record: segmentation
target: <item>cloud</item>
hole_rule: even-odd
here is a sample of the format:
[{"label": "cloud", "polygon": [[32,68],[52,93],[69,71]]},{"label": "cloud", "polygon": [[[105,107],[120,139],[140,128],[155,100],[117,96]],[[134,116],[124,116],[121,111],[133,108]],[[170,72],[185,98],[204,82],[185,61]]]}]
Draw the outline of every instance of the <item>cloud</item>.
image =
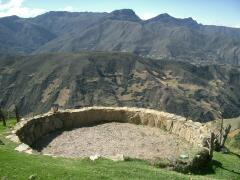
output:
[{"label": "cloud", "polygon": [[73,7],[71,6],[66,6],[64,9],[64,11],[73,11]]},{"label": "cloud", "polygon": [[144,13],[139,13],[140,18],[144,20],[147,20],[157,16],[159,14],[157,14],[150,12],[142,12]]},{"label": "cloud", "polygon": [[26,18],[29,17],[33,17],[44,13],[48,10],[43,9],[33,8],[24,7],[23,4],[24,0],[9,0],[8,2],[2,3],[2,1],[0,1],[0,17],[11,16],[11,15],[15,15]]},{"label": "cloud", "polygon": [[0,2],[0,11],[8,10],[9,9],[15,7],[20,7],[22,4],[24,0],[11,0],[8,2],[4,3]]}]

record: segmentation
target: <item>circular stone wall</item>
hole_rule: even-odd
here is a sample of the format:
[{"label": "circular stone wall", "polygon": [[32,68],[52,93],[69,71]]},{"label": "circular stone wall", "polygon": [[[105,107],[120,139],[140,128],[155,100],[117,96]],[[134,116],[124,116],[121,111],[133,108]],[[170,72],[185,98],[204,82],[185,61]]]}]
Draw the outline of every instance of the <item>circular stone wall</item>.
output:
[{"label": "circular stone wall", "polygon": [[[14,132],[15,135],[10,136],[11,139],[18,139],[22,144],[16,149],[28,152],[32,150],[30,147],[43,138],[52,133],[61,132],[78,128],[83,127],[95,126],[100,124],[113,122],[118,123],[128,123],[138,125],[143,125],[148,127],[157,128],[168,133],[170,137],[175,137],[175,139],[179,138],[183,140],[193,147],[197,147],[199,151],[195,153],[192,157],[191,163],[196,162],[196,158],[200,160],[201,159],[208,159],[208,154],[203,150],[204,139],[206,139],[210,133],[211,130],[207,126],[197,122],[189,121],[182,117],[167,113],[149,109],[137,108],[131,108],[123,107],[119,108],[113,107],[90,107],[86,108],[78,109],[70,110],[72,109],[56,112],[58,113],[47,113],[43,115],[40,115],[30,119],[24,119],[16,125]],[[173,148],[176,144],[172,146]]]}]

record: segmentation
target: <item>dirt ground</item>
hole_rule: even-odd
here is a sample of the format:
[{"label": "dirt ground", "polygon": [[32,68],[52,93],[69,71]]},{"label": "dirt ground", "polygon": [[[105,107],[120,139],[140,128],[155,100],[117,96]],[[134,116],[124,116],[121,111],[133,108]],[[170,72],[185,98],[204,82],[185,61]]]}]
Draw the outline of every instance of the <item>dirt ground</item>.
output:
[{"label": "dirt ground", "polygon": [[85,127],[74,129],[70,131],[56,132],[48,135],[39,140],[35,145],[35,148],[45,154],[49,154],[67,157],[87,157],[95,155],[99,155],[107,158],[120,155],[127,157],[149,160],[153,160],[161,158],[173,159],[183,154],[189,156],[192,146],[182,139],[174,135],[160,129],[151,127],[126,123],[107,123],[89,127]]}]

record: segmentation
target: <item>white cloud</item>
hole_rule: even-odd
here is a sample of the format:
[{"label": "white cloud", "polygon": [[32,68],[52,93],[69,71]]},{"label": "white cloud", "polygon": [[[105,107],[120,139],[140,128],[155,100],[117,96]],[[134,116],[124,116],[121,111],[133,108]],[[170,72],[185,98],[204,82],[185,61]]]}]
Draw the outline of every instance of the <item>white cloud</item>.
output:
[{"label": "white cloud", "polygon": [[64,9],[64,11],[73,11],[73,7],[71,6],[66,6]]},{"label": "white cloud", "polygon": [[2,3],[1,1],[0,6],[0,10],[2,11],[7,10],[14,7],[21,7],[22,4],[24,0],[11,0],[5,3]]},{"label": "white cloud", "polygon": [[140,18],[144,20],[147,20],[157,16],[159,14],[157,14],[150,12],[142,12],[144,13],[139,13]]},{"label": "white cloud", "polygon": [[11,16],[11,15],[15,15],[26,18],[29,17],[33,17],[41,14],[46,12],[46,10],[44,9],[32,8],[24,7],[23,4],[24,0],[9,0],[8,2],[4,3],[3,4],[1,0],[0,3],[0,17]]}]

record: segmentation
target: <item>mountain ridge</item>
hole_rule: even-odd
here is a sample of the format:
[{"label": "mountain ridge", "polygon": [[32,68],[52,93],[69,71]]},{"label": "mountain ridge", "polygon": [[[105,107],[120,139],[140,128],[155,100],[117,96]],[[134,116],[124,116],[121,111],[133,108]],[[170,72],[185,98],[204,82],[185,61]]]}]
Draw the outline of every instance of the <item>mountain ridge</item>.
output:
[{"label": "mountain ridge", "polygon": [[101,14],[110,15],[114,13],[114,12],[118,12],[120,11],[124,12],[125,10],[130,11],[136,15],[141,21],[147,21],[158,18],[158,17],[167,16],[174,19],[183,20],[189,20],[193,22],[195,22],[200,25],[209,26],[220,27],[236,29],[240,29],[239,27],[234,27],[222,25],[217,25],[211,24],[213,25],[207,24],[203,24],[198,22],[191,17],[178,18],[171,15],[167,13],[163,13],[155,16],[151,18],[146,19],[142,19],[131,9],[119,9],[111,12],[104,12],[80,11],[82,12],[76,11],[49,11],[42,14],[38,15],[34,17],[27,18],[23,18],[19,16],[15,15],[8,16],[2,17],[0,17],[0,21],[2,19],[10,18],[25,19],[33,19],[44,15],[51,14],[59,14],[57,15],[64,14],[73,14],[71,15],[78,14],[86,13],[89,14]]},{"label": "mountain ridge", "polygon": [[240,65],[240,29],[226,27],[206,25],[199,24],[191,18],[175,18],[167,14],[162,14],[148,20],[141,20],[131,9],[123,9],[114,11],[110,13],[84,12],[75,12],[57,11],[49,12],[33,18],[21,18],[14,16],[10,17],[0,18],[0,30],[2,34],[0,37],[0,53],[29,54],[38,54],[52,52],[70,52],[93,51],[113,51],[134,53],[138,55],[155,59],[159,59],[166,58],[170,60],[184,61],[196,64],[227,64]]}]

